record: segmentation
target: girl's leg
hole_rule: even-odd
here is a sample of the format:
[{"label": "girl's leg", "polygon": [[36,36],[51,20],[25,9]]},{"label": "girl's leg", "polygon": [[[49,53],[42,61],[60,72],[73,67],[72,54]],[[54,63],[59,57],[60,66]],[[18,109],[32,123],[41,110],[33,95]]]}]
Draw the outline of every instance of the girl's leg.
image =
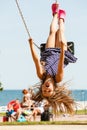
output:
[{"label": "girl's leg", "polygon": [[58,26],[57,22],[58,24],[58,15],[56,13],[53,18],[52,22],[50,26],[50,32],[47,40],[46,47],[47,48],[54,48],[55,46],[55,39]]},{"label": "girl's leg", "polygon": [[58,10],[59,4],[58,3],[54,3],[53,5],[52,3],[52,7],[53,19],[50,26],[50,32],[47,40],[46,47],[47,48],[54,48],[55,46],[55,40],[56,34],[58,27],[58,23],[57,25],[58,21]]},{"label": "girl's leg", "polygon": [[[61,48],[62,44],[64,44],[65,45],[64,50],[67,50],[67,42],[65,38],[64,31],[65,31],[64,24],[64,17],[62,17],[62,13],[59,17],[59,23],[58,21],[59,27],[59,28],[56,34],[56,42],[55,40],[56,46],[57,48]],[[63,11],[63,13],[64,13],[64,12]]]}]

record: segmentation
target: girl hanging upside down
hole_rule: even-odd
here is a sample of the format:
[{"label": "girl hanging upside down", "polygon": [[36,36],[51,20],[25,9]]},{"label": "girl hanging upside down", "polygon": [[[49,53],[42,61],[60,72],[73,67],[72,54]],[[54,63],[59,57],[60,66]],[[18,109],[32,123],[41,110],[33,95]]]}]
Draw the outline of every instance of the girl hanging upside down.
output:
[{"label": "girl hanging upside down", "polygon": [[58,110],[63,110],[63,107],[65,111],[72,113],[74,109],[73,104],[74,106],[74,101],[70,96],[70,91],[66,89],[64,82],[60,87],[59,83],[63,80],[64,71],[64,67],[68,65],[70,63],[75,63],[77,59],[76,57],[67,50],[67,42],[64,35],[64,25],[66,12],[63,10],[59,9],[59,4],[57,3],[53,3],[52,6],[53,19],[50,27],[50,31],[46,44],[45,49],[41,54],[41,58],[38,57],[36,51],[35,51],[33,42],[32,38],[29,39],[29,43],[34,63],[35,63],[37,75],[41,81],[41,84],[39,90],[36,94],[34,98],[34,100],[39,101],[43,100],[44,98],[48,100],[49,104],[52,106],[55,113],[56,114]]}]

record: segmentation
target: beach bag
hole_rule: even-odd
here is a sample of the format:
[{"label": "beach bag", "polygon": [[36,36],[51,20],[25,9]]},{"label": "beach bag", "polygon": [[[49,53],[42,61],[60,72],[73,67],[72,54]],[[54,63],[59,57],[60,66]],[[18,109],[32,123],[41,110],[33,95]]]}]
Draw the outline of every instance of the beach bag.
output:
[{"label": "beach bag", "polygon": [[41,121],[50,121],[50,112],[47,110],[45,111],[41,114]]},{"label": "beach bag", "polygon": [[3,122],[8,122],[9,118],[7,116],[3,116]]},{"label": "beach bag", "polygon": [[21,114],[17,121],[18,122],[26,122],[26,118],[22,115]]}]

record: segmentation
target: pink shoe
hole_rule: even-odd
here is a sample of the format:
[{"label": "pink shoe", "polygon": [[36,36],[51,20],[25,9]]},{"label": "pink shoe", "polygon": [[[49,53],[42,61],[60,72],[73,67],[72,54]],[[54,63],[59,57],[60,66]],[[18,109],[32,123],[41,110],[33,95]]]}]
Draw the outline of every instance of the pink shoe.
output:
[{"label": "pink shoe", "polygon": [[52,5],[52,13],[53,15],[57,13],[58,13],[59,4],[55,3],[53,4]]},{"label": "pink shoe", "polygon": [[65,20],[66,13],[65,10],[61,10],[61,8],[58,13],[58,17],[59,19],[63,19],[64,22]]}]

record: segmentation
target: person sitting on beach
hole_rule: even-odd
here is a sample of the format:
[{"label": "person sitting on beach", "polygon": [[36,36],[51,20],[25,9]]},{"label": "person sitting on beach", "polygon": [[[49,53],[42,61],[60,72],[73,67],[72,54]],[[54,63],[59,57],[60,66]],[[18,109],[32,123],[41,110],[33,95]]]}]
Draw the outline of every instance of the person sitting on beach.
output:
[{"label": "person sitting on beach", "polygon": [[34,102],[30,99],[29,98],[28,96],[24,96],[23,99],[23,101],[21,103],[21,114],[24,115],[27,119],[27,116],[30,116],[32,114],[31,107],[33,103]]},{"label": "person sitting on beach", "polygon": [[[65,10],[59,9],[59,5],[58,3],[54,3],[53,5],[52,3],[52,9],[53,19],[50,27],[50,31],[46,44],[45,49],[42,53],[41,51],[41,58],[39,58],[36,52],[34,47],[34,43],[32,38],[29,39],[29,43],[32,56],[33,60],[35,64],[37,75],[41,82],[39,89],[39,90],[34,97],[34,100],[39,102],[40,101],[44,100],[42,99],[47,99],[50,104],[53,108],[54,112],[57,113],[58,107],[60,108],[63,106],[60,104],[64,104],[64,106],[67,110],[68,112],[72,113],[73,111],[73,107],[74,101],[71,97],[70,95],[70,91],[67,89],[66,88],[67,83],[60,84],[63,79],[64,71],[64,67],[68,65],[70,63],[75,63],[77,59],[76,57],[67,50],[67,42],[64,35],[64,26],[66,13]],[[59,29],[58,27],[59,25]]]},{"label": "person sitting on beach", "polygon": [[21,101],[21,106],[22,110],[29,110],[30,109],[32,104],[32,100],[30,99],[26,96],[24,96],[23,99],[22,103]]},{"label": "person sitting on beach", "polygon": [[21,113],[21,108],[20,103],[18,99],[14,100],[13,100],[8,103],[7,108],[7,112],[8,116],[14,118],[12,119],[17,120],[19,117]]},{"label": "person sitting on beach", "polygon": [[46,100],[44,100],[42,101],[38,103],[39,102],[34,102],[33,109],[31,107],[33,119],[35,122],[36,120],[37,115],[41,115],[44,111],[44,106],[47,105],[48,105],[48,101]]},{"label": "person sitting on beach", "polygon": [[36,121],[37,114],[38,115],[39,115],[44,112],[44,106],[43,102],[41,102],[36,105],[34,107],[32,111],[33,120]]}]

